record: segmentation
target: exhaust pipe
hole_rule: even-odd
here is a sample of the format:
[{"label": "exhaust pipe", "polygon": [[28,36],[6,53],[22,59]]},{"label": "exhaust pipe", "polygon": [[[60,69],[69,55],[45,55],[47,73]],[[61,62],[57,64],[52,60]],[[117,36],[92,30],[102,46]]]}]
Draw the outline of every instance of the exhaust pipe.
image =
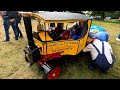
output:
[{"label": "exhaust pipe", "polygon": [[25,55],[25,61],[26,59],[27,63],[31,63],[29,64],[31,65],[35,63],[41,59],[40,50],[38,49],[41,49],[37,47],[34,43],[32,31],[31,18],[30,16],[25,17],[27,16],[24,17],[23,15],[23,18],[26,32],[28,41],[28,45],[29,46],[25,47],[24,51]]},{"label": "exhaust pipe", "polygon": [[28,45],[31,47],[34,47],[35,46],[34,43],[32,31],[31,18],[32,17],[27,16],[29,17],[23,17],[25,28],[27,36],[28,41]]}]

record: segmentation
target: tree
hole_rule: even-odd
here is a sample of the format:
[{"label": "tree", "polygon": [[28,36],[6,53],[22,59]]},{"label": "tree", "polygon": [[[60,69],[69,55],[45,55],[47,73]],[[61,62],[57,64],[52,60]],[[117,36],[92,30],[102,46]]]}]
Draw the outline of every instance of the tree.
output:
[{"label": "tree", "polygon": [[[103,21],[106,16],[112,16],[110,17],[115,16],[115,12],[118,16],[118,13],[115,11],[92,11],[91,16],[99,16],[97,15],[101,16],[101,18]],[[120,12],[119,11],[119,13],[120,13]]]},{"label": "tree", "polygon": [[106,12],[106,14],[104,15],[108,16],[113,17],[111,18],[115,19],[120,17],[120,11],[116,11],[112,12]]},{"label": "tree", "polygon": [[69,12],[77,13],[84,14],[82,11],[71,11]]},{"label": "tree", "polygon": [[101,19],[104,20],[105,16],[105,12],[107,11],[92,11],[91,15],[94,16],[101,16]]}]

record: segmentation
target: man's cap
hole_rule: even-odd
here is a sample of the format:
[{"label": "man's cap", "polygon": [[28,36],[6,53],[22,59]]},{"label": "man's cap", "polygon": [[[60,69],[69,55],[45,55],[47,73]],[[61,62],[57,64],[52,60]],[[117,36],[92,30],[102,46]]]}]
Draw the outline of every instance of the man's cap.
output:
[{"label": "man's cap", "polygon": [[91,38],[96,38],[96,34],[95,33],[91,33],[87,36]]}]

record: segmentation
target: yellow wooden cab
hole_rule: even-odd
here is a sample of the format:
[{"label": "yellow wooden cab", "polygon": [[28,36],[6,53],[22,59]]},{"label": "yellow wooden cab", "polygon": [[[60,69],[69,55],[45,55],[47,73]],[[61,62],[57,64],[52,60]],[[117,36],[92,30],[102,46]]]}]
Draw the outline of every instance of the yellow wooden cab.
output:
[{"label": "yellow wooden cab", "polygon": [[[78,13],[62,12],[45,12],[37,13],[25,12],[21,12],[21,15],[22,13],[24,20],[25,25],[26,23],[26,29],[28,29],[27,27],[30,25],[27,25],[28,21],[27,22],[26,17],[34,17],[38,22],[37,28],[37,32],[33,33],[33,42],[37,47],[39,50],[40,56],[42,56],[42,58],[38,59],[40,62],[39,62],[42,67],[44,63],[41,63],[41,61],[46,62],[51,59],[56,58],[60,56],[67,55],[76,55],[80,53],[84,48],[86,46],[86,42],[88,37],[88,32],[89,32],[92,21],[89,17]],[[81,34],[80,34],[78,39],[69,39],[70,35],[70,30],[69,30],[75,22],[82,23],[82,29]],[[50,32],[53,32],[48,30],[51,28],[53,28],[57,27],[58,24],[61,25],[62,31],[59,35],[58,34],[52,37],[53,34],[50,35]],[[61,39],[63,38],[57,39],[55,39],[57,36],[58,35],[59,37],[69,37],[66,39]],[[32,54],[32,59],[27,61],[34,61],[35,54]],[[29,48],[30,49],[25,52],[27,53],[31,51],[33,52],[34,51]],[[30,35],[27,35],[29,40],[28,40],[30,43]],[[30,54],[26,56],[26,58],[31,57]],[[45,73],[46,71],[47,73],[52,69],[48,70],[46,69]],[[48,79],[50,77],[49,75]],[[55,78],[59,76],[54,77]],[[55,31],[55,29],[53,30],[54,31]],[[29,29],[28,32],[29,34]],[[58,54],[59,52],[59,56]],[[65,34],[66,33],[68,34]]]}]

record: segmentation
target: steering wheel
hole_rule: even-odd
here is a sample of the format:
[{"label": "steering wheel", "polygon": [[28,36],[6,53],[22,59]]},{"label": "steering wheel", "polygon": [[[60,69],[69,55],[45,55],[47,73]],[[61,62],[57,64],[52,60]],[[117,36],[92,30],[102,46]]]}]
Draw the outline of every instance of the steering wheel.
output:
[{"label": "steering wheel", "polygon": [[61,35],[62,40],[67,40],[70,36],[70,32],[71,31],[67,30],[63,32],[62,37]]}]

